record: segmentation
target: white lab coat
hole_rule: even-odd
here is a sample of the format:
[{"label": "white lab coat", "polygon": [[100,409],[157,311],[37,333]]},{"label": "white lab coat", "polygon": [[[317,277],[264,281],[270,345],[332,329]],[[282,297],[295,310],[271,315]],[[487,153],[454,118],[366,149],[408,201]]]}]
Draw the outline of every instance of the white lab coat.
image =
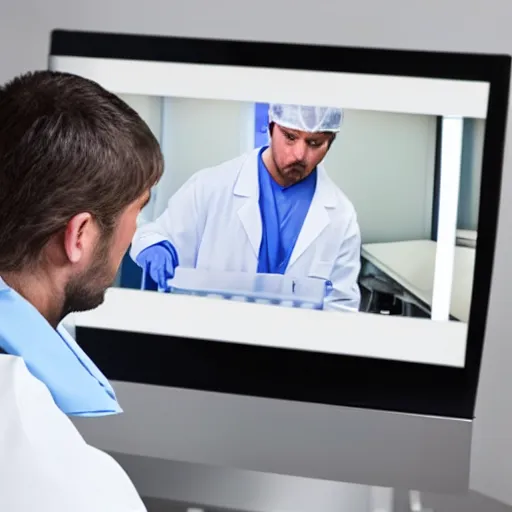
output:
[{"label": "white lab coat", "polygon": [[[256,272],[262,233],[262,224],[259,206],[258,148],[220,165],[197,172],[170,198],[167,209],[159,218],[138,228],[133,239],[130,253],[133,260],[144,248],[167,239],[176,247],[180,266],[212,270]],[[360,293],[357,281],[360,269],[360,257],[361,239],[355,209],[350,201],[328,176],[323,166],[319,164],[316,190],[306,218],[290,259],[286,274],[295,277],[319,277],[333,282],[333,291],[326,299],[326,305],[343,309],[359,309]]]},{"label": "white lab coat", "polygon": [[86,443],[67,416],[57,408],[47,387],[29,372],[21,357],[0,354],[0,510],[7,512],[142,512],[146,509],[127,475],[114,459]]}]

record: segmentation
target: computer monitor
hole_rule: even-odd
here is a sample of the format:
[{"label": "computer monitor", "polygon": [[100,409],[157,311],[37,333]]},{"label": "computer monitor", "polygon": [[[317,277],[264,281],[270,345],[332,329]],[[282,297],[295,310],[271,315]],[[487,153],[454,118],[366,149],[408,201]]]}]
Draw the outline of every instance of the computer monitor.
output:
[{"label": "computer monitor", "polygon": [[[77,340],[119,389],[131,413],[123,428],[135,435],[135,415],[153,414],[151,424],[173,426],[176,437],[147,440],[134,452],[124,443],[90,425],[91,437],[113,451],[179,460],[315,478],[441,490],[466,486],[468,455],[494,256],[511,60],[505,56],[355,48],[98,33],[55,30],[52,35],[49,69],[74,73],[92,79],[118,95],[141,115],[161,144],[166,169],[139,218],[138,228],[117,280],[99,309],[75,316]],[[202,427],[190,437],[185,418],[239,436],[240,446],[215,446],[215,435],[206,443]],[[151,269],[151,249],[173,251],[171,270],[162,280]],[[364,462],[357,452],[378,435],[381,446]],[[177,403],[184,423],[168,417]],[[277,456],[278,447],[295,456],[286,462]],[[427,450],[428,440],[443,445],[443,450]],[[331,452],[332,459],[320,461],[317,454]],[[200,438],[208,447],[202,451],[196,446]]]}]

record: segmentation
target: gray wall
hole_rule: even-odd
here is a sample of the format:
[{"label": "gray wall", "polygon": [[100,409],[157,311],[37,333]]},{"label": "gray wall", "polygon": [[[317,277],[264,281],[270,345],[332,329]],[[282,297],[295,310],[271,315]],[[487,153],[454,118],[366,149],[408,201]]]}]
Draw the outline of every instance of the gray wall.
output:
[{"label": "gray wall", "polygon": [[[54,27],[196,36],[339,44],[396,48],[512,53],[512,34],[510,30],[512,3],[507,0],[496,0],[489,4],[462,0],[418,2],[407,0],[389,0],[385,2],[362,0],[318,0],[313,3],[294,0],[263,0],[253,3],[231,0],[174,2],[169,0],[148,0],[142,3],[131,0],[91,0],[87,2],[68,0],[21,0],[9,2],[4,0],[0,8],[0,82],[26,70],[46,67],[49,31]],[[512,356],[512,345],[509,341],[509,300],[512,271],[509,263],[512,259],[512,157],[512,130],[508,127],[507,152],[498,238],[498,248],[493,271],[493,285],[486,337],[486,356],[493,357],[492,370],[485,379],[485,388],[480,390],[479,401],[490,403],[485,412],[492,416],[499,416],[503,435],[500,439],[507,439],[512,431],[512,413],[507,402],[493,401],[500,379],[508,373]],[[509,478],[512,473],[512,458],[504,455],[498,438],[488,438],[486,448],[490,473],[492,462],[502,458],[502,478]],[[492,366],[484,363],[484,370]]]}]

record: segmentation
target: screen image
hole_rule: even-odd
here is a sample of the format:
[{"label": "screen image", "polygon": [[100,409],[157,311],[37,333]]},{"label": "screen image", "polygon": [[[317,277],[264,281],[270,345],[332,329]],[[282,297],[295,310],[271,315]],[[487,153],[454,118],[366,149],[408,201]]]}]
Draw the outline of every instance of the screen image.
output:
[{"label": "screen image", "polygon": [[[484,81],[207,64],[54,56],[50,66],[91,78],[122,98],[144,119],[160,143],[165,162],[164,176],[151,192],[150,201],[139,216],[137,230],[107,300],[100,311],[84,315],[98,327],[107,326],[114,315],[121,315],[127,330],[270,347],[464,368],[473,291],[477,247],[483,158],[490,85]],[[121,314],[120,303],[138,301],[144,304],[144,310],[126,303]]]},{"label": "screen image", "polygon": [[[452,276],[437,293],[450,306],[445,319],[468,323],[475,255],[484,124],[483,119],[465,118],[444,119],[431,115],[343,109],[338,132],[311,132],[283,127],[269,120],[270,104],[221,100],[121,95],[146,121],[162,145],[166,165],[164,175],[139,219],[138,230],[118,277],[116,286],[302,308],[432,318],[440,205],[440,162],[454,155],[458,162],[451,172],[461,171],[452,199],[456,208]],[[228,213],[220,207],[237,195],[234,189],[244,172],[254,177],[254,218],[244,222],[239,213],[241,203]],[[197,183],[202,177],[218,182],[229,167],[234,171],[219,187],[217,202],[206,197],[193,213],[183,216],[197,191],[212,185]],[[261,181],[269,163],[282,162],[283,169],[298,167],[299,180],[288,185]],[[160,282],[152,279],[148,267],[167,250],[157,239],[170,243],[177,257],[169,262]],[[334,198],[331,205],[312,202],[319,187]],[[309,106],[283,106],[293,113],[314,112]],[[266,212],[265,193],[270,197],[274,211]],[[277,237],[272,248],[268,238]]]}]

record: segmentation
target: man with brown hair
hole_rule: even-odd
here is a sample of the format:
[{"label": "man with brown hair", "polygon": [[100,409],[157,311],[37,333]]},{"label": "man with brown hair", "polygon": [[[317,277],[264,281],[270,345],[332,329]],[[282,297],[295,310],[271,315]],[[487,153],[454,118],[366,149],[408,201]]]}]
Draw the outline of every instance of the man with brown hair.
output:
[{"label": "man with brown hair", "polygon": [[0,355],[0,510],[132,511],[145,509],[130,481],[113,459],[87,445],[65,415],[96,416],[121,412],[113,390],[107,380],[60,324],[67,313],[95,308],[103,301],[105,291],[114,281],[118,268],[136,230],[136,219],[163,171],[163,158],[157,141],[137,113],[117,97],[93,82],[70,74],[42,71],[23,75],[0,87],[0,349],[5,355]]}]

